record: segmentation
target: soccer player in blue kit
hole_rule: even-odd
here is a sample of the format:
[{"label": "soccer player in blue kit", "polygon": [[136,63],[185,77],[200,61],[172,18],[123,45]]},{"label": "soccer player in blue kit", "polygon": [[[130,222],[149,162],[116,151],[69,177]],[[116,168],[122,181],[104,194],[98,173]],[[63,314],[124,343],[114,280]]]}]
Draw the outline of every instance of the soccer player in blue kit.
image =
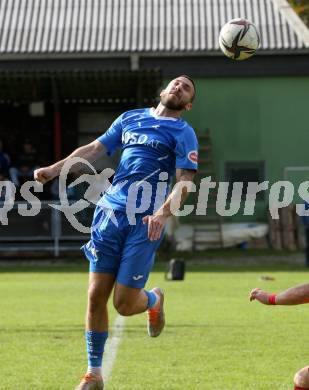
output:
[{"label": "soccer player in blue kit", "polygon": [[[160,102],[156,108],[137,109],[126,112],[119,116],[105,133],[96,140],[77,149],[66,158],[50,166],[35,170],[34,178],[43,184],[61,174],[62,167],[70,158],[77,157],[83,158],[91,163],[97,160],[104,154],[112,155],[117,149],[122,148],[121,158],[112,184],[98,203],[94,214],[90,241],[82,248],[90,263],[88,301],[86,320],[86,339],[88,359],[88,369],[84,377],[75,390],[102,390],[104,386],[101,369],[104,346],[108,337],[108,323],[107,302],[113,290],[113,304],[120,315],[129,316],[148,311],[148,334],[152,337],[157,337],[163,329],[165,324],[163,291],[158,286],[147,292],[144,288],[153,264],[155,251],[160,244],[167,219],[173,212],[173,204],[183,204],[197,169],[198,143],[194,130],[181,117],[183,112],[192,108],[192,103],[195,96],[195,84],[187,75],[181,75],[170,82],[160,94]],[[166,183],[170,182],[176,171],[177,184],[168,196]],[[132,219],[132,210],[139,210]]]}]

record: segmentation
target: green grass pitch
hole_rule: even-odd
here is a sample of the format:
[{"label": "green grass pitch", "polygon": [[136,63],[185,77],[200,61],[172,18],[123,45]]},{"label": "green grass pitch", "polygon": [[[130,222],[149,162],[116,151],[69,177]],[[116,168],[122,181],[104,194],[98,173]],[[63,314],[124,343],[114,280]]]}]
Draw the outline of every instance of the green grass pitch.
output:
[{"label": "green grass pitch", "polygon": [[[285,390],[292,389],[293,376],[296,371],[309,363],[309,356],[307,344],[309,312],[309,305],[289,307],[267,307],[254,302],[249,304],[248,295],[250,288],[259,287],[275,292],[303,282],[308,282],[308,273],[305,268],[288,267],[276,273],[275,268],[262,269],[258,267],[251,268],[239,266],[233,267],[207,265],[189,269],[184,282],[166,282],[161,271],[153,272],[147,287],[158,285],[165,289],[167,326],[163,334],[157,339],[147,337],[144,314],[126,319],[123,334],[111,376],[105,390]],[[85,265],[45,267],[27,266],[25,271],[18,265],[14,267],[0,267],[0,390],[72,390],[78,382],[86,367],[86,359],[83,336],[83,323],[86,304],[87,274]],[[259,277],[266,274],[275,277],[275,281],[260,281]],[[111,309],[111,325],[117,314]]]}]

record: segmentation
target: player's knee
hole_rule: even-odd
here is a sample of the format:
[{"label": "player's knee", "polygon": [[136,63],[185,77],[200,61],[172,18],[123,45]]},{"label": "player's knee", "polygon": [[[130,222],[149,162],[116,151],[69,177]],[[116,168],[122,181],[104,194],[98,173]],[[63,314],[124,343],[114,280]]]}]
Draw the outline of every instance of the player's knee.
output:
[{"label": "player's knee", "polygon": [[133,313],[133,309],[129,303],[125,300],[121,300],[117,299],[119,300],[114,300],[114,306],[118,313],[123,316],[131,316]]},{"label": "player's knee", "polygon": [[307,388],[308,390],[309,386],[309,366],[306,366],[297,372],[294,377],[294,382],[295,386],[306,389]]},{"label": "player's knee", "polygon": [[119,314],[123,316],[129,316],[133,315],[133,312],[131,308],[124,305],[120,305],[122,306],[117,307],[117,309],[116,309]]}]

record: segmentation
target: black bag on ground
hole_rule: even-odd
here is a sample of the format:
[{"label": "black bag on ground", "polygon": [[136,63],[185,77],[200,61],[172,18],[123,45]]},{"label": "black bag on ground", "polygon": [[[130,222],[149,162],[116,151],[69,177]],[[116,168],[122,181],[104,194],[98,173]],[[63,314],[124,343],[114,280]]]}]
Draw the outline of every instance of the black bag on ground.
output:
[{"label": "black bag on ground", "polygon": [[169,261],[168,268],[168,269],[166,273],[166,279],[169,280],[184,280],[185,272],[185,264],[184,260],[180,259],[172,259]]}]

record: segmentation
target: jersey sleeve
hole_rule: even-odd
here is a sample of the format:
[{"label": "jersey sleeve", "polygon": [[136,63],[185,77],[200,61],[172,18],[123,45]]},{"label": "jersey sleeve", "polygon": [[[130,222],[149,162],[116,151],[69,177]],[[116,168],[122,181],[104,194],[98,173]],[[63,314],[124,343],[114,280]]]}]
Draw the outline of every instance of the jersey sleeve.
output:
[{"label": "jersey sleeve", "polygon": [[176,159],[176,169],[179,168],[197,170],[198,168],[198,143],[196,135],[193,129],[188,125],[176,139],[176,145],[175,149]]},{"label": "jersey sleeve", "polygon": [[100,142],[107,148],[107,154],[110,156],[119,148],[122,146],[122,115],[116,119],[105,133],[96,139]]}]

